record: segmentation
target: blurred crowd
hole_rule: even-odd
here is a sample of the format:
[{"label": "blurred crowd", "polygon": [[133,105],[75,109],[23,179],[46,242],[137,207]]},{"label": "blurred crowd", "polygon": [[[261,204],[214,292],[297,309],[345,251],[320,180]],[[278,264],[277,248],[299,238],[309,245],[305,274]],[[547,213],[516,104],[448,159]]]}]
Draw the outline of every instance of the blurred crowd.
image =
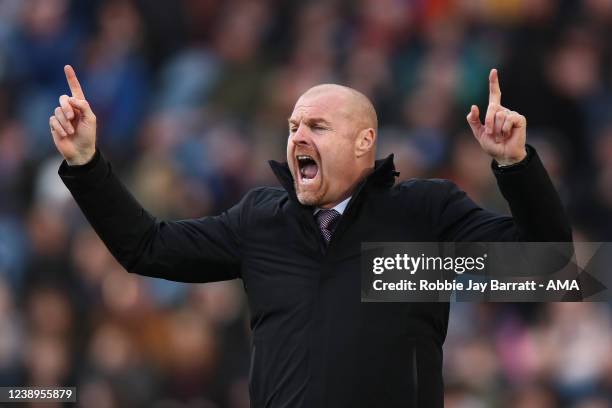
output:
[{"label": "blurred crowd", "polygon": [[[299,94],[312,85],[324,82],[344,83],[369,95],[379,112],[379,156],[394,152],[401,178],[436,177],[453,179],[481,206],[507,214],[508,210],[489,169],[490,161],[472,137],[464,117],[473,103],[486,110],[489,68],[499,68],[503,104],[528,117],[528,142],[536,147],[564,201],[578,241],[612,241],[612,0],[338,0],[293,2],[276,0],[0,0],[0,386],[35,385],[77,386],[80,407],[248,407],[249,323],[242,285],[237,281],[203,285],[189,285],[134,276],[121,269],[86,222],[57,175],[59,160],[47,124],[60,95],[69,92],[62,67],[73,64],[99,121],[98,146],[143,206],[159,218],[176,219],[216,214],[237,202],[246,189],[259,185],[277,185],[266,161],[285,157],[287,119]],[[506,407],[529,408],[604,408],[612,405],[612,317],[609,303],[494,304],[453,303],[445,356],[446,407],[453,408]]]}]

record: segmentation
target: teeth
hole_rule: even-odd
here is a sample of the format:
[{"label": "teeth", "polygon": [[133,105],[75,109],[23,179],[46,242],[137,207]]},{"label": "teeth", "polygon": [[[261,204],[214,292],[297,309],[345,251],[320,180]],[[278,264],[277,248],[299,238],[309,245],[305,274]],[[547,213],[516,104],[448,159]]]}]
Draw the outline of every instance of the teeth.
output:
[{"label": "teeth", "polygon": [[309,156],[305,155],[299,155],[297,156],[298,160],[308,160],[308,159],[312,160],[313,159]]}]

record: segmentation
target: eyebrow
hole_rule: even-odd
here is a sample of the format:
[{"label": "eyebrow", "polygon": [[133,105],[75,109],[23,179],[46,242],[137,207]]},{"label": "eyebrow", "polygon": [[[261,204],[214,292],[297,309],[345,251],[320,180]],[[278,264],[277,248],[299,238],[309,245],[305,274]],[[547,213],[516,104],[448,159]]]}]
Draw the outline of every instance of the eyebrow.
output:
[{"label": "eyebrow", "polygon": [[[306,119],[307,124],[311,124],[318,123],[323,124],[327,126],[331,126],[330,122],[323,118],[319,117],[313,117],[315,118],[310,118]],[[296,124],[298,123],[295,119],[288,118],[288,122],[290,125],[292,124]]]}]

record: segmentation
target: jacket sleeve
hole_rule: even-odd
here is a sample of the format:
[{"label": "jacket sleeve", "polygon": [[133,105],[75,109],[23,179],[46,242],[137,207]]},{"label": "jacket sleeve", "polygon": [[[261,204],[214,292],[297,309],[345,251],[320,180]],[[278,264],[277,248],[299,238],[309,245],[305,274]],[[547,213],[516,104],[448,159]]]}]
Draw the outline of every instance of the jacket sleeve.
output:
[{"label": "jacket sleeve", "polygon": [[438,192],[439,196],[435,201],[438,208],[434,209],[432,222],[440,241],[502,242],[507,241],[542,242],[570,242],[572,238],[571,228],[558,195],[535,149],[527,144],[527,157],[521,162],[508,167],[498,167],[494,161],[491,165],[500,190],[510,207],[512,217],[499,215],[483,209],[477,205],[461,190],[453,182],[445,182]]},{"label": "jacket sleeve", "polygon": [[64,161],[61,165],[58,173],[87,219],[115,258],[128,272],[182,282],[207,282],[234,279],[240,275],[241,250],[240,232],[243,215],[244,201],[218,216],[179,221],[160,221],[145,211],[116,176],[108,163],[98,150],[93,158],[87,165],[71,167]]}]

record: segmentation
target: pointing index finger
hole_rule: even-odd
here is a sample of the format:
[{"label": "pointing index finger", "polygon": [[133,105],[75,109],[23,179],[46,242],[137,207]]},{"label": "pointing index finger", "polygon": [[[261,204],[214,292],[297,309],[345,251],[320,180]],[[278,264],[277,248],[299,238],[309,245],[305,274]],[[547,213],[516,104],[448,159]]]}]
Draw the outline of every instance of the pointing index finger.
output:
[{"label": "pointing index finger", "polygon": [[492,69],[489,76],[489,103],[494,104],[501,105],[501,93],[498,76],[498,73],[496,69]]},{"label": "pointing index finger", "polygon": [[80,99],[85,99],[85,97],[80,84],[77,78],[76,74],[74,70],[70,65],[65,65],[64,69],[67,81],[71,91],[73,97]]}]

